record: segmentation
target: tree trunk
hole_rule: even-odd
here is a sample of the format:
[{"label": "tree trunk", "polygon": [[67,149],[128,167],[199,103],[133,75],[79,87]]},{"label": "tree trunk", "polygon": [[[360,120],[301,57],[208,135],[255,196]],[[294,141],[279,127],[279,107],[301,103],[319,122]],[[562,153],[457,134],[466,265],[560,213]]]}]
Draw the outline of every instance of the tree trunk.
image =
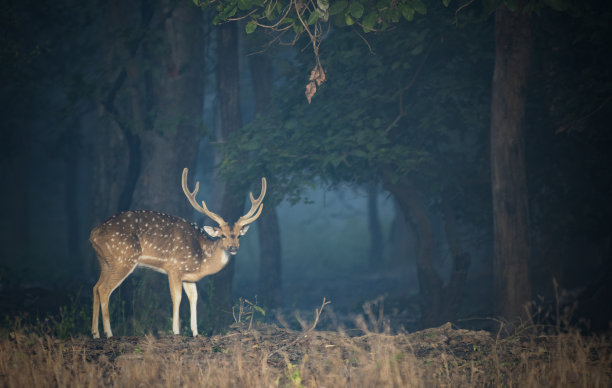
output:
[{"label": "tree trunk", "polygon": [[[141,157],[141,172],[135,187],[132,204],[133,208],[157,210],[189,218],[192,213],[180,188],[181,175],[183,167],[194,167],[202,121],[204,76],[203,72],[204,62],[203,51],[204,47],[203,20],[200,13],[190,3],[167,1],[162,4],[157,12],[164,16],[154,16],[154,20],[159,20],[164,29],[162,43],[145,41],[143,57],[139,63],[145,64],[152,62],[153,71],[142,70],[128,64],[128,76],[133,79],[132,85],[138,84],[133,93],[139,93],[136,104],[139,111],[144,112],[135,117],[143,128],[138,134],[140,139]],[[165,14],[170,8],[172,13]]]},{"label": "tree trunk", "polygon": [[[180,178],[183,167],[190,167],[194,165],[202,122],[204,49],[203,22],[200,12],[189,3],[167,0],[153,3],[110,2],[107,6],[107,28],[104,41],[108,47],[107,70],[113,77],[101,101],[104,123],[99,129],[95,144],[94,171],[99,171],[93,182],[99,187],[94,192],[100,200],[95,208],[107,217],[119,210],[132,209],[150,209],[189,218],[193,214],[180,187]],[[151,314],[150,308],[160,302],[170,304],[167,287],[158,287],[148,284],[153,278],[147,272],[129,278],[120,289],[127,306],[128,331],[133,332],[136,328],[128,326],[144,321],[166,322],[166,315],[154,318],[139,316]],[[113,188],[111,197],[106,196],[108,188]]]},{"label": "tree trunk", "polygon": [[[117,212],[119,205],[119,199],[126,183],[127,171],[130,155],[123,131],[111,120],[101,117],[96,125],[93,140],[92,183],[92,205],[90,210],[91,228]],[[83,273],[89,278],[97,278],[99,272],[93,250],[90,250],[90,254],[84,264]]]},{"label": "tree trunk", "polygon": [[449,321],[454,321],[463,301],[464,289],[467,273],[470,263],[470,256],[461,249],[457,236],[455,214],[447,196],[443,200],[443,210],[445,221],[445,232],[453,260],[453,265],[449,283],[444,286],[433,265],[434,234],[427,207],[418,191],[409,183],[396,183],[384,182],[384,186],[394,196],[407,224],[413,224],[416,230],[418,246],[417,257],[417,273],[419,284],[419,298],[421,314],[421,327],[433,327]]},{"label": "tree trunk", "polygon": [[372,182],[367,186],[368,202],[368,221],[370,236],[369,254],[368,259],[370,269],[380,268],[384,261],[384,256],[382,240],[382,230],[379,217],[378,208],[378,188],[376,182]]},{"label": "tree trunk", "polygon": [[[194,211],[186,200],[181,188],[181,174],[184,167],[189,167],[193,172],[202,124],[202,115],[204,92],[204,47],[203,20],[200,13],[189,2],[162,1],[151,16],[154,25],[159,24],[162,35],[155,37],[156,31],[151,31],[154,41],[147,39],[143,40],[142,54],[128,63],[126,68],[134,104],[133,116],[140,147],[140,173],[134,189],[130,208],[155,210],[191,219]],[[170,300],[166,287],[156,287],[158,280],[157,275],[148,271],[142,273],[142,284],[132,296],[140,304],[150,303],[151,290],[159,289],[159,303],[167,304]],[[151,313],[145,309],[138,312],[144,315],[136,317],[136,322],[144,322]],[[168,316],[165,310],[160,320]]]},{"label": "tree trunk", "polygon": [[[242,125],[239,83],[240,79],[238,54],[239,46],[237,23],[226,23],[219,26],[216,31],[217,37],[217,88],[219,100],[219,126],[217,130],[217,142],[222,143],[233,133],[240,129]],[[235,258],[232,258],[223,270],[213,276],[213,294],[211,299],[212,327],[216,332],[232,322],[232,285],[235,269]],[[244,210],[244,192],[248,185],[243,183],[222,182],[217,171],[215,192],[219,202],[219,214],[229,223],[235,222],[242,214]],[[217,150],[216,162],[222,160],[221,151]]]},{"label": "tree trunk", "polygon": [[[267,200],[265,209],[258,220],[258,234],[260,249],[260,262],[258,278],[258,292],[260,304],[268,308],[280,307],[282,300],[282,281],[281,274],[282,252],[279,221],[275,203],[271,200]],[[255,101],[255,113],[259,115],[265,115],[270,101],[273,80],[271,59],[266,52],[249,57],[249,61]]]},{"label": "tree trunk", "polygon": [[255,112],[262,115],[266,113],[270,99],[273,83],[273,72],[271,59],[267,53],[263,52],[249,57],[249,61],[253,85],[253,89],[255,100]]},{"label": "tree trunk", "polygon": [[511,321],[524,316],[524,307],[531,297],[529,274],[529,258],[530,254],[527,193],[524,149],[523,128],[525,112],[525,94],[530,56],[530,29],[528,15],[522,11],[510,12],[503,3],[497,9],[495,15],[495,33],[496,53],[492,89],[491,118],[491,167],[493,211],[494,253],[493,273],[495,288],[496,304],[502,317]]},{"label": "tree trunk", "polygon": [[79,152],[80,146],[77,133],[76,134],[77,126],[73,123],[62,138],[65,142],[64,159],[65,175],[64,179],[65,197],[64,203],[67,220],[66,224],[68,256],[68,263],[71,268],[72,275],[80,272],[80,250],[81,232],[82,228],[79,221],[78,186],[79,188],[78,175],[78,170]]},{"label": "tree trunk", "polygon": [[403,214],[407,222],[413,222],[417,231],[418,237],[417,269],[417,273],[419,284],[419,300],[421,315],[420,327],[431,327],[438,324],[441,306],[442,281],[438,276],[433,266],[433,249],[434,239],[432,227],[426,207],[419,194],[410,183],[397,183],[385,182],[385,188],[394,195]]},{"label": "tree trunk", "polygon": [[415,257],[416,237],[411,224],[406,222],[406,220],[396,198],[393,202],[395,215],[391,227],[389,242],[390,246],[390,263],[393,268],[404,268],[412,263],[411,257]]},{"label": "tree trunk", "polygon": [[258,224],[260,247],[260,261],[258,285],[260,304],[267,308],[279,307],[282,301],[281,288],[282,288],[281,265],[281,251],[280,230],[277,212],[275,206],[268,206],[262,213],[258,220]]},{"label": "tree trunk", "polygon": [[[4,189],[1,195],[3,200],[0,208],[3,215],[3,232],[0,236],[0,257],[4,258],[0,265],[0,283],[6,287],[17,287],[22,282],[27,280],[6,271],[10,267],[28,262],[31,258],[33,252],[30,235],[31,201],[37,201],[40,194],[40,189],[33,173],[37,171],[31,164],[30,145],[29,147],[31,125],[14,124],[13,128],[20,128],[20,131],[10,131],[0,134],[0,172],[5,183]],[[16,109],[18,107],[11,107],[13,101],[9,101],[5,106]]]},{"label": "tree trunk", "polygon": [[449,282],[443,289],[442,296],[442,303],[439,320],[440,323],[456,321],[457,314],[463,303],[466,279],[471,260],[470,255],[461,248],[457,234],[456,215],[452,204],[449,195],[444,195],[442,202],[442,209],[444,217],[446,239],[453,261],[453,265]]},{"label": "tree trunk", "polygon": [[[123,65],[130,57],[129,51],[125,49],[128,32],[127,27],[141,24],[131,20],[128,24],[123,18],[133,15],[139,15],[135,8],[124,9],[136,4],[116,1],[109,1],[101,10],[104,20],[101,40],[101,51],[105,53],[101,67],[109,82],[101,91],[98,112],[99,116],[94,131],[93,142],[91,199],[92,205],[90,211],[90,229],[94,227],[115,213],[123,207],[120,203],[122,198],[127,196],[125,191],[130,185],[128,181],[129,165],[133,163],[134,155],[126,138],[128,130],[127,126],[128,118],[123,107],[128,106],[128,102],[118,97],[120,90],[124,87],[126,79],[126,72]],[[84,263],[83,271],[86,277],[96,280],[99,273],[98,264],[92,249]]]}]

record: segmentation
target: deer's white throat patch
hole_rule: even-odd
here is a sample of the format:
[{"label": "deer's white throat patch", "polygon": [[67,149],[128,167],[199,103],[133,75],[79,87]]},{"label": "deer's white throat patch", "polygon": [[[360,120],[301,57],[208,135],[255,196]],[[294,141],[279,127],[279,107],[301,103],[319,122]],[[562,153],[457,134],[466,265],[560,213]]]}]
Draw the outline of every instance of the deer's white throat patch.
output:
[{"label": "deer's white throat patch", "polygon": [[222,256],[221,260],[222,264],[226,264],[229,260],[229,255],[227,251],[223,250],[222,252]]}]

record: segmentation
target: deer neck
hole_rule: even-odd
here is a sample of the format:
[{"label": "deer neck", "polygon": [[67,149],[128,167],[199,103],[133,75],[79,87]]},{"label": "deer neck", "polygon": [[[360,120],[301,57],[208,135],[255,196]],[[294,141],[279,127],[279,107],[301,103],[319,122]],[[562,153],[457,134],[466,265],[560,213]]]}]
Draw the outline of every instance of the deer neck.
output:
[{"label": "deer neck", "polygon": [[220,265],[219,270],[226,266],[229,261],[231,254],[224,250],[220,240],[216,240],[213,244],[210,251],[211,253],[211,265]]},{"label": "deer neck", "polygon": [[201,247],[202,255],[199,270],[194,273],[186,274],[183,278],[183,280],[188,281],[195,282],[208,275],[216,273],[226,266],[229,262],[231,255],[222,248],[221,240],[211,241],[204,237],[201,241]]}]

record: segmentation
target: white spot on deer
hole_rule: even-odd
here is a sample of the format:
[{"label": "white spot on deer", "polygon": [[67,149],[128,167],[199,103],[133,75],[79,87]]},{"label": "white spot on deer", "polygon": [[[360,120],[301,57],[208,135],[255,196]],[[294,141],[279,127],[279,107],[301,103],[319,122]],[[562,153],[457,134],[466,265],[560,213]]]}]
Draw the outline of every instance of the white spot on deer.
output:
[{"label": "white spot on deer", "polygon": [[167,260],[167,259],[154,256],[144,255],[143,255],[138,258],[139,259],[143,259],[154,260],[164,262],[168,261]]}]

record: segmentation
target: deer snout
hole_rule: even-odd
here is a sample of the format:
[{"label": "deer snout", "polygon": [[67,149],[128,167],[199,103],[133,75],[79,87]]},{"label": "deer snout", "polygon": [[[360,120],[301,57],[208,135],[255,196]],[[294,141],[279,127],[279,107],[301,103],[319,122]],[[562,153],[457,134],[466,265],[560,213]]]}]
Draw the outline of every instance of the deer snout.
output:
[{"label": "deer snout", "polygon": [[228,250],[229,253],[233,255],[237,254],[238,250],[238,247],[236,246],[230,246]]}]

